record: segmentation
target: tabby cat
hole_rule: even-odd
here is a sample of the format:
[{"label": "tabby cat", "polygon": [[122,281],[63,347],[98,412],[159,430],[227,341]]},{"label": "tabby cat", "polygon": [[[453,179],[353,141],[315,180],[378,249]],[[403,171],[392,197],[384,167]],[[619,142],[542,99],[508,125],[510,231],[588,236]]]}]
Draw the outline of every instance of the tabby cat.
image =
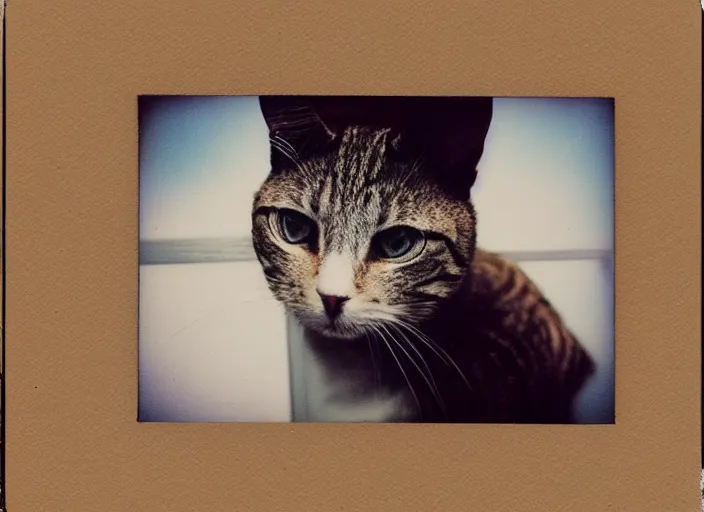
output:
[{"label": "tabby cat", "polygon": [[253,199],[253,246],[273,294],[299,322],[332,390],[329,400],[360,413],[344,416],[345,421],[513,423],[572,423],[574,397],[594,371],[594,363],[549,302],[518,267],[476,247],[477,218],[469,196],[492,116],[492,98],[417,98],[262,96],[259,101],[270,134],[271,172]]}]

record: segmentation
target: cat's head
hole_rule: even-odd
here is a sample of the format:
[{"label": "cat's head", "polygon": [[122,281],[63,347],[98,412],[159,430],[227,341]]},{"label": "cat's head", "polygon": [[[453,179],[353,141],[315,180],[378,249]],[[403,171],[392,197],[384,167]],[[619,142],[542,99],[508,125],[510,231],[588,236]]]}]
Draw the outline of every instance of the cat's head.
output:
[{"label": "cat's head", "polygon": [[259,100],[271,137],[271,173],[255,196],[252,219],[254,248],[274,296],[308,328],[329,337],[356,338],[398,321],[416,325],[430,317],[439,305],[458,290],[474,254],[476,221],[469,197],[491,118],[492,103],[490,98],[386,98],[282,97],[264,96]]}]

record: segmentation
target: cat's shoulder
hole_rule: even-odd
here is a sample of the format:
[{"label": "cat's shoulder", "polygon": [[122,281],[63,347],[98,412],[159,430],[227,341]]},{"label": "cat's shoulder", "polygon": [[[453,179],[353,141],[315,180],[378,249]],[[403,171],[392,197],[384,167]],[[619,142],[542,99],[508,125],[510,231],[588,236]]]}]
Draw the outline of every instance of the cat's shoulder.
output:
[{"label": "cat's shoulder", "polygon": [[499,253],[479,248],[476,248],[473,263],[475,267],[484,268],[497,268],[501,269],[506,268],[514,268],[518,269],[518,266],[513,262],[507,259]]},{"label": "cat's shoulder", "polygon": [[497,253],[480,248],[476,248],[473,260],[475,264],[502,264],[507,261]]},{"label": "cat's shoulder", "polygon": [[478,249],[472,264],[471,277],[465,290],[465,298],[473,307],[477,307],[484,312],[491,310],[504,313],[521,313],[519,316],[524,317],[523,312],[532,311],[536,307],[544,309],[554,316],[555,313],[550,302],[539,288],[517,263],[512,261],[497,253]]},{"label": "cat's shoulder", "polygon": [[482,289],[491,290],[506,290],[506,285],[519,285],[530,281],[518,264],[509,260],[497,253],[484,250],[478,248],[473,259],[471,271],[474,286],[478,288],[472,291],[476,292]]}]

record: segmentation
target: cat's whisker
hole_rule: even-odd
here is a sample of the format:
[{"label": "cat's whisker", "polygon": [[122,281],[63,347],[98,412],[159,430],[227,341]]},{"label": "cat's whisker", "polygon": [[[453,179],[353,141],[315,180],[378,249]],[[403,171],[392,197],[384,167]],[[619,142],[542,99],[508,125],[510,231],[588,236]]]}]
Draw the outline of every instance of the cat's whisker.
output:
[{"label": "cat's whisker", "polygon": [[447,418],[447,410],[429,366],[418,349],[412,342],[398,327],[392,324],[387,324],[383,326],[386,329],[392,329],[406,341],[410,348],[414,350],[420,360],[425,367],[427,373],[427,377],[410,355],[403,347],[401,343],[397,340],[389,333],[397,342],[400,348],[413,363],[421,374],[428,385],[442,411],[444,416]]},{"label": "cat's whisker", "polygon": [[283,149],[279,147],[272,143],[272,147],[276,148],[279,152],[291,161],[295,166],[299,165],[295,158],[291,155],[289,154]]},{"label": "cat's whisker", "polygon": [[437,389],[431,382],[428,378],[425,373],[420,367],[415,360],[403,346],[397,338],[393,336],[392,332],[389,330],[388,325],[382,324],[380,322],[379,327],[382,329],[388,334],[390,338],[406,356],[410,362],[414,365],[420,374],[423,378],[430,389],[439,405],[444,409],[444,405],[441,405],[441,401],[436,393]]},{"label": "cat's whisker", "polygon": [[[393,323],[407,330],[411,334],[412,334],[429,347],[445,364],[449,366],[450,362],[448,360],[449,356],[444,350],[442,355],[435,347],[438,345],[435,343],[426,336],[411,325],[402,320],[398,319],[394,319]],[[441,350],[443,348],[437,347]]]},{"label": "cat's whisker", "polygon": [[379,368],[378,368],[373,344],[372,339],[366,331],[363,333],[367,340],[369,346],[371,359],[373,370],[374,375],[375,393],[378,389],[380,382]]},{"label": "cat's whisker", "polygon": [[380,338],[386,345],[392,355],[404,377],[415,400],[418,412],[422,419],[422,409],[416,392],[412,385],[410,380],[404,368],[389,342],[385,337],[382,331],[378,327],[374,325],[369,326],[378,334]]},{"label": "cat's whisker", "polygon": [[275,138],[279,142],[287,148],[293,156],[294,155],[298,160],[298,154],[294,147],[287,141],[281,137],[277,135]]},{"label": "cat's whisker", "polygon": [[[465,375],[459,367],[451,357],[445,350],[415,327],[408,323],[399,319],[394,320],[401,326],[405,328],[423,342],[447,364],[456,370],[470,391],[473,392],[473,389]],[[444,356],[439,353],[438,350],[442,352]]]},{"label": "cat's whisker", "polygon": [[277,137],[269,139],[272,147],[278,150],[282,154],[290,160],[296,167],[300,167],[300,159],[295,151],[288,142],[281,138],[277,136]]},{"label": "cat's whisker", "polygon": [[431,315],[438,309],[438,305],[436,302],[428,301],[419,301],[415,302],[404,304],[403,310],[394,317],[403,316],[410,316],[417,317],[421,316],[423,317]]},{"label": "cat's whisker", "polygon": [[415,345],[397,325],[392,324],[388,324],[388,327],[392,329],[401,336],[414,351],[418,356],[425,367],[436,391],[438,390],[436,383],[429,366],[427,362],[420,351]]},{"label": "cat's whisker", "polygon": [[420,166],[421,160],[416,158],[415,162],[410,169],[406,174],[403,180],[399,183],[399,188],[403,188],[407,187],[408,183],[411,179],[416,178],[416,174]]},{"label": "cat's whisker", "polygon": [[297,163],[299,160],[295,151],[284,145],[282,139],[270,139],[271,145],[276,149],[293,161]]}]

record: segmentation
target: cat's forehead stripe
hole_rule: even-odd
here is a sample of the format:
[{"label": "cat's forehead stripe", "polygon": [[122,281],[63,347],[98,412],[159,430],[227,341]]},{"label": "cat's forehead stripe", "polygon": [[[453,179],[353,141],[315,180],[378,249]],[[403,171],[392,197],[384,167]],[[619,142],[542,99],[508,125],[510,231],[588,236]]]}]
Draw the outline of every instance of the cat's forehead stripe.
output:
[{"label": "cat's forehead stripe", "polygon": [[381,196],[379,188],[379,176],[383,167],[386,151],[388,130],[375,130],[353,127],[347,129],[343,134],[340,146],[333,160],[328,162],[327,170],[324,181],[318,190],[318,204],[325,221],[321,227],[325,244],[331,250],[344,251],[352,255],[364,250],[366,243],[374,230],[382,213]]},{"label": "cat's forehead stripe", "polygon": [[339,207],[343,206],[341,200],[358,201],[361,195],[378,176],[383,166],[386,150],[388,129],[374,131],[354,127],[346,130],[337,156],[337,160],[334,167],[335,191],[340,197],[335,197],[335,204]]}]

